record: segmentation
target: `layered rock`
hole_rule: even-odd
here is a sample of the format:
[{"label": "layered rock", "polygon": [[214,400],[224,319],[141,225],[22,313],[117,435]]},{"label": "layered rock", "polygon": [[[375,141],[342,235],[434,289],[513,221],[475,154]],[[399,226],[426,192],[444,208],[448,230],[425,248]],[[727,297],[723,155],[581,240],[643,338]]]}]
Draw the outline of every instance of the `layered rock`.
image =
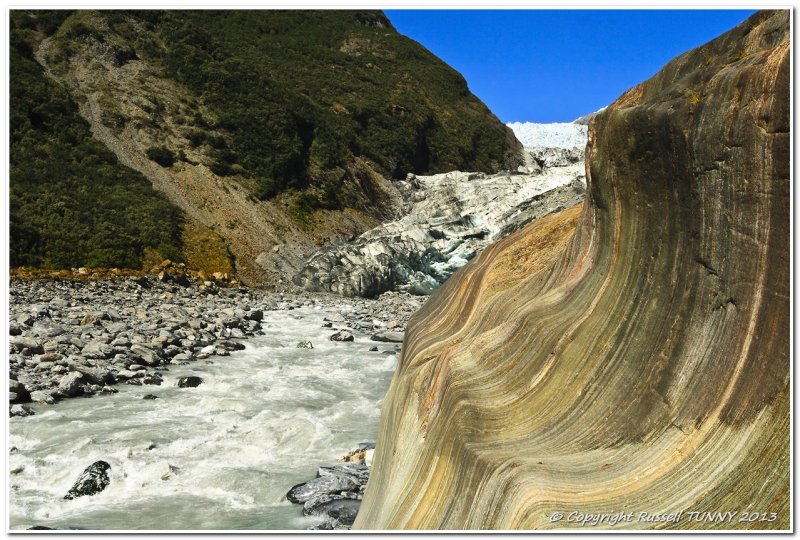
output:
[{"label": "layered rock", "polygon": [[[787,529],[790,524],[789,165],[789,11],[759,13],[712,42],[676,58],[650,80],[630,90],[592,121],[588,148],[587,203],[537,221],[487,249],[436,292],[410,322],[399,366],[384,404],[373,470],[354,529],[542,529],[584,527],[576,515],[631,513],[631,520],[599,522],[598,529],[653,528]],[[701,512],[734,512],[730,519],[701,519]],[[647,518],[682,513],[672,521]]]},{"label": "layered rock", "polygon": [[311,291],[332,292],[347,296],[373,297],[389,290],[400,290],[422,295],[430,294],[492,241],[505,236],[537,218],[573,205],[582,199],[585,187],[582,147],[568,149],[558,148],[525,149],[525,164],[516,171],[493,174],[457,172],[427,176],[409,175],[406,180],[395,183],[407,202],[404,217],[369,230],[352,241],[333,245],[316,253],[294,279],[295,283]]}]

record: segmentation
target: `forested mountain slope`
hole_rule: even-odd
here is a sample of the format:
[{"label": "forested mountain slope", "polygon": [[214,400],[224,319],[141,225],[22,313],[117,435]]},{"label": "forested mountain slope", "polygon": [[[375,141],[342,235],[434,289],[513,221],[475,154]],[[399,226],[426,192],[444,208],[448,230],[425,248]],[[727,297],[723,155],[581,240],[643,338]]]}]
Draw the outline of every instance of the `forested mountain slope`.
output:
[{"label": "forested mountain slope", "polygon": [[[331,237],[360,232],[396,214],[398,194],[387,179],[404,177],[408,172],[431,173],[456,169],[494,171],[519,163],[519,142],[469,90],[462,76],[415,42],[397,33],[383,13],[354,11],[97,11],[51,12],[16,11],[12,13],[13,70],[33,59],[43,66],[66,100],[75,100],[95,139],[105,144],[125,166],[138,170],[183,213],[186,224],[219,237],[235,259],[238,273],[251,282],[268,281],[299,265],[305,255]],[[12,234],[12,245],[30,262],[50,263],[47,251],[28,252]],[[25,94],[34,77],[12,77],[12,91]],[[18,212],[11,215],[19,230],[42,230]],[[31,179],[15,172],[12,176],[12,190]],[[59,235],[63,227],[57,226],[46,233]]]}]

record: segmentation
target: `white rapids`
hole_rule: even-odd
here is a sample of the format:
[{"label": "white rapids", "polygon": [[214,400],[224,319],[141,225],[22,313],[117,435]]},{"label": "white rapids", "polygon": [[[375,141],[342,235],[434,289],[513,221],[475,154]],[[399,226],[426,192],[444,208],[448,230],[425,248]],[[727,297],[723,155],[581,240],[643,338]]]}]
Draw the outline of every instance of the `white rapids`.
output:
[{"label": "white rapids", "polygon": [[[53,406],[34,405],[35,416],[10,419],[9,449],[10,490],[9,505],[10,529],[25,529],[37,525],[60,529],[117,530],[274,530],[305,529],[315,522],[283,497],[292,486],[315,477],[317,467],[334,463],[337,457],[356,447],[359,442],[376,440],[380,404],[388,388],[396,363],[394,344],[379,344],[379,352],[367,352],[374,343],[361,334],[351,343],[331,342],[328,338],[335,331],[321,327],[324,317],[335,312],[332,308],[305,307],[297,310],[264,312],[264,335],[245,341],[246,349],[230,355],[170,368],[161,387],[117,385],[118,394],[66,400]],[[68,500],[62,499],[84,468],[101,458],[111,465],[109,486],[99,494]],[[176,388],[177,377],[198,374],[205,382],[196,388]],[[298,341],[311,339],[314,349],[296,348]],[[141,399],[151,393],[161,399]]]}]

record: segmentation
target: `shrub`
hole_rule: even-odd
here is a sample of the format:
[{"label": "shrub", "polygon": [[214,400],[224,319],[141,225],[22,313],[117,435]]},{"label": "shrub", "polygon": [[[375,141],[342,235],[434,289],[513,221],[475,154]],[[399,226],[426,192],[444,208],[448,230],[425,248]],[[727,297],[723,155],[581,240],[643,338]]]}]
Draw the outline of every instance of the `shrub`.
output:
[{"label": "shrub", "polygon": [[146,154],[149,159],[164,167],[171,167],[175,162],[175,156],[168,148],[161,146],[159,147],[152,147],[147,149]]}]

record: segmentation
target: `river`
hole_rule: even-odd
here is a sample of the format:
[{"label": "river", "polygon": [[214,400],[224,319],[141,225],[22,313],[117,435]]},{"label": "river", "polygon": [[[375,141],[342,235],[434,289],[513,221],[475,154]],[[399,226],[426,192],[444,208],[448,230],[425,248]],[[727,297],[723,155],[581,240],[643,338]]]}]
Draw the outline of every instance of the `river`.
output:
[{"label": "river", "polygon": [[[116,385],[120,393],[65,400],[55,405],[33,405],[35,416],[10,419],[9,462],[11,492],[8,503],[11,529],[26,529],[35,525],[61,529],[115,530],[302,530],[316,523],[283,497],[290,487],[315,477],[317,466],[335,463],[336,458],[377,435],[381,401],[387,390],[396,364],[395,345],[380,343],[378,352],[367,352],[373,344],[368,336],[355,334],[354,343],[329,342],[330,328],[321,329],[324,317],[334,313],[333,308],[306,307],[294,310],[265,312],[263,328],[265,335],[244,341],[246,348],[227,357],[213,357],[186,365],[171,365],[161,386]],[[101,458],[111,465],[109,486],[101,493],[72,500],[62,499],[84,468]],[[177,388],[177,378],[191,374],[202,377],[205,382],[196,388]],[[298,341],[311,339],[314,349],[297,348]],[[159,397],[155,400],[143,399],[149,393]]]}]

